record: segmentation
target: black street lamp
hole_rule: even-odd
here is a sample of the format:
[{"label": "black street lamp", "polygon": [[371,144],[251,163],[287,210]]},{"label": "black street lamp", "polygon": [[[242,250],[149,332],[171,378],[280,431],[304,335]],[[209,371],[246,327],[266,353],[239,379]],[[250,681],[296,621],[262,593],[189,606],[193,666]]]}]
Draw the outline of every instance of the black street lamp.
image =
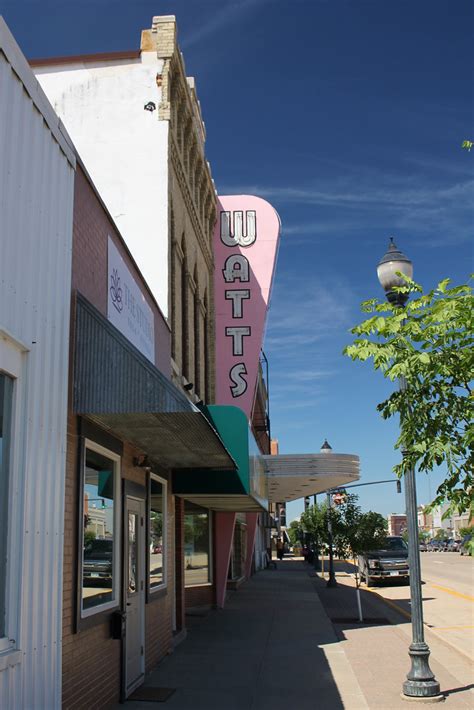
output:
[{"label": "black street lamp", "polygon": [[[440,694],[440,686],[429,665],[430,650],[424,638],[420,556],[417,513],[417,504],[415,474],[414,468],[410,467],[405,476],[406,511],[408,535],[412,632],[412,642],[409,648],[409,653],[411,660],[411,668],[403,685],[403,695],[408,699],[431,699],[431,701],[441,700],[445,697]],[[389,249],[378,264],[377,275],[390,303],[402,308],[408,301],[409,294],[394,292],[394,287],[405,285],[405,281],[396,272],[400,272],[411,279],[413,274],[413,264],[396,246],[390,237]],[[404,392],[407,388],[406,380],[402,375],[399,379],[400,390]]]},{"label": "black street lamp", "polygon": [[[332,494],[331,491],[327,491],[327,519],[328,537],[329,559],[329,576],[326,585],[328,587],[338,587],[334,567],[332,526],[331,513],[331,498]],[[320,450],[320,453],[327,454],[332,454],[332,448],[326,440],[326,438]]]}]

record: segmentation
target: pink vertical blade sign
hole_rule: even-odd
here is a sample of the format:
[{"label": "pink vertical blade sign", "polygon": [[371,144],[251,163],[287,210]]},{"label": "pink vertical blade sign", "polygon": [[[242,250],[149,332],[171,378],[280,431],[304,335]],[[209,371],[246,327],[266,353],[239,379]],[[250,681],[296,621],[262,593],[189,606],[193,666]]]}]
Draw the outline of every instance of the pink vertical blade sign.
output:
[{"label": "pink vertical blade sign", "polygon": [[274,208],[267,201],[255,196],[240,195],[220,197],[218,201],[218,213],[214,236],[215,272],[216,356],[216,403],[239,406],[250,420],[254,399],[257,379],[259,356],[262,346],[277,255],[280,231],[280,219]]}]

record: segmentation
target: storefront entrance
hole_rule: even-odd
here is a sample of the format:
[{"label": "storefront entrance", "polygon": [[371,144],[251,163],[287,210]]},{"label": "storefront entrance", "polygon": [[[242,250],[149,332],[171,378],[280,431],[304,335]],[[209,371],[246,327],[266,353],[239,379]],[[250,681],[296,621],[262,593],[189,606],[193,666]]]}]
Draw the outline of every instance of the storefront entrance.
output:
[{"label": "storefront entrance", "polygon": [[140,685],[144,677],[145,663],[144,652],[145,640],[144,629],[145,609],[145,548],[146,544],[145,525],[145,500],[126,496],[125,501],[125,587],[126,609],[125,662],[126,690],[126,696],[130,695],[136,687]]}]

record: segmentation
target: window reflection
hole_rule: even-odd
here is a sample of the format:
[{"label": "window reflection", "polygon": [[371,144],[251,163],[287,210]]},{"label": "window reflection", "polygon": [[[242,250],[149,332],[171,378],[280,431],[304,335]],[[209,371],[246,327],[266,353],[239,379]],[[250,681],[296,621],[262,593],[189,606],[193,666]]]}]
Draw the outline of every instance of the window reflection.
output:
[{"label": "window reflection", "polygon": [[166,510],[166,485],[151,477],[150,482],[150,489],[149,540],[150,545],[149,564],[149,579],[150,589],[162,586],[165,582],[165,550]]},{"label": "window reflection", "polygon": [[116,573],[114,562],[115,524],[115,462],[107,457],[91,449],[86,448],[84,483],[83,522],[83,563],[82,606],[84,610],[112,601],[114,597],[114,577]]},{"label": "window reflection", "polygon": [[137,590],[137,520],[138,516],[134,513],[129,512],[128,517],[128,594],[134,594]]},{"label": "window reflection", "polygon": [[185,585],[188,586],[210,583],[210,520],[209,511],[185,501],[184,530],[185,577]]}]

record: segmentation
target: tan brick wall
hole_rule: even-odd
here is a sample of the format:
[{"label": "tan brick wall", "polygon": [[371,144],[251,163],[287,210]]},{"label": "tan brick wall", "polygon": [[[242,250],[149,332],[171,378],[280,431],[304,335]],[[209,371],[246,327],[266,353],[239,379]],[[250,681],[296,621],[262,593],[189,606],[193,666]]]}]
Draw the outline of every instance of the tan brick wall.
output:
[{"label": "tan brick wall", "polygon": [[189,587],[185,588],[185,608],[188,609],[201,606],[214,606],[215,602],[215,589],[213,585],[205,585],[207,586]]},{"label": "tan brick wall", "polygon": [[[169,221],[170,227],[169,268],[170,277],[169,285],[170,321],[172,325],[174,370],[174,381],[179,386],[183,385],[183,377],[196,386],[189,395],[193,398],[213,402],[215,371],[214,361],[213,272],[214,267],[212,238],[216,214],[217,198],[205,152],[205,128],[202,118],[194,80],[186,76],[184,63],[177,41],[177,28],[174,16],[153,17],[152,28],[142,31],[141,48],[143,52],[156,52],[156,56],[164,60],[162,72],[157,78],[162,91],[162,98],[157,114],[158,120],[169,121],[168,165],[169,169]],[[200,301],[206,302],[211,313],[207,320],[207,337],[199,341],[199,353],[195,349],[196,332],[200,333],[203,324],[195,323]],[[183,302],[182,271],[186,273],[186,306]],[[205,342],[208,353],[202,353]],[[187,319],[183,329],[183,313]]]},{"label": "tan brick wall", "polygon": [[[171,318],[173,333],[173,345],[174,359],[180,375],[187,374],[186,379],[194,383],[195,388],[192,392],[205,401],[212,401],[214,390],[214,338],[213,317],[208,317],[208,337],[204,339],[204,302],[213,303],[213,267],[210,263],[205,252],[201,248],[193,222],[190,217],[187,203],[173,165],[170,167],[172,176],[171,185],[170,203],[173,211],[174,239],[170,257]],[[196,331],[200,328],[200,353],[196,358]],[[186,287],[187,307],[183,309],[183,273],[185,278]],[[205,391],[204,384],[206,380],[206,366],[209,370],[207,379],[210,383],[209,392]],[[185,336],[183,340],[183,316],[185,312],[186,318]],[[209,351],[206,358],[205,345],[207,340]],[[181,385],[180,377],[176,377],[176,384]],[[195,369],[197,362],[199,366],[198,376]],[[196,326],[196,314],[199,322]]]}]

